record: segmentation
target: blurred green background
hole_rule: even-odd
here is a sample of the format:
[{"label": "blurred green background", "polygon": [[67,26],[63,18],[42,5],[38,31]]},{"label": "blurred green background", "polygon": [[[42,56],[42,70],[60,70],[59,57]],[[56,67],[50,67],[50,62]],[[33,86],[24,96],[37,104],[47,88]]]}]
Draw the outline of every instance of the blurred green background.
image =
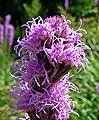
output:
[{"label": "blurred green background", "polygon": [[99,83],[99,16],[99,4],[98,2],[97,4],[95,0],[68,0],[69,3],[66,7],[66,0],[0,0],[0,23],[4,24],[5,17],[8,13],[12,16],[11,23],[12,24],[14,25],[15,29],[14,41],[12,47],[11,45],[11,49],[9,49],[7,44],[7,40],[5,39],[1,45],[0,43],[0,120],[16,120],[14,119],[18,116],[22,116],[23,115],[22,111],[17,111],[12,108],[12,104],[14,101],[13,97],[8,92],[13,84],[13,79],[10,74],[12,71],[12,66],[16,59],[18,58],[16,54],[15,55],[14,47],[17,43],[17,38],[24,35],[24,31],[22,27],[21,27],[26,21],[31,20],[32,17],[36,17],[39,15],[43,18],[55,15],[66,15],[68,20],[69,18],[72,22],[71,26],[76,30],[79,27],[80,23],[80,19],[81,17],[83,23],[82,28],[86,30],[88,34],[86,36],[85,32],[82,40],[91,47],[91,51],[86,52],[89,63],[88,68],[86,65],[86,71],[85,73],[83,69],[78,75],[76,70],[75,69],[70,72],[75,75],[71,80],[73,83],[77,85],[81,92],[80,94],[70,91],[71,98],[72,98],[77,101],[74,111],[78,113],[79,117],[76,115],[72,113],[69,120],[97,120],[97,117],[99,113],[99,96],[97,92],[97,83]]}]

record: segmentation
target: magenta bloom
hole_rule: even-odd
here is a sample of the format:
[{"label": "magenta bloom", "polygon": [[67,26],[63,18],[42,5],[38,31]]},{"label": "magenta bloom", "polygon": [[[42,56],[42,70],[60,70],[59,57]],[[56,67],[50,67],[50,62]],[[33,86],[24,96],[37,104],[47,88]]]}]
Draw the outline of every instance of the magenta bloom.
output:
[{"label": "magenta bloom", "polygon": [[[72,83],[69,82],[70,75],[68,73],[70,69],[74,66],[77,68],[84,67],[83,63],[88,61],[87,60],[85,56],[85,50],[89,49],[88,45],[87,47],[82,41],[81,43],[82,34],[77,31],[82,30],[82,29],[74,30],[69,26],[69,20],[66,20],[65,16],[58,17],[54,16],[55,17],[50,17],[43,20],[40,16],[35,19],[33,17],[32,21],[27,22],[24,26],[26,26],[26,34],[23,38],[22,40],[18,39],[18,45],[14,46],[16,51],[20,57],[20,59],[16,61],[16,62],[13,67],[14,70],[14,74],[12,75],[15,79],[16,83],[11,92],[16,98],[17,99],[17,103],[13,104],[16,109],[25,111],[27,114],[30,120],[38,120],[36,119],[45,120],[67,120],[72,112],[73,112],[74,104],[68,93],[70,89],[79,92],[77,87]],[[22,118],[18,118],[17,120],[22,120]],[[23,118],[23,120],[25,119],[27,118]]]},{"label": "magenta bloom", "polygon": [[0,25],[0,44],[3,43],[4,35],[4,27],[1,23]]}]

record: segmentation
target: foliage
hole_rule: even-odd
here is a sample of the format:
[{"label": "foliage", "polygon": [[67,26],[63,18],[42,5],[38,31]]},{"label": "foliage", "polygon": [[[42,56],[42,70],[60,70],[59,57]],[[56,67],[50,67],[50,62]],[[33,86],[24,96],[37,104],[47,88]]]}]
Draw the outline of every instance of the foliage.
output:
[{"label": "foliage", "polygon": [[13,85],[12,79],[10,75],[11,71],[11,67],[13,62],[13,60],[15,57],[13,54],[11,55],[7,45],[7,41],[5,39],[3,43],[4,44],[0,44],[0,119],[3,120],[8,120],[9,117],[10,120],[14,120],[15,118],[16,112],[14,112],[12,113],[13,110],[11,110],[11,106],[13,99],[10,99],[11,97],[8,91],[10,90],[12,85]]},{"label": "foliage", "polygon": [[32,17],[37,17],[39,15],[41,8],[41,2],[40,4],[39,0],[35,0],[31,1],[31,4],[29,5],[25,3],[23,5],[25,9],[26,13],[30,20]]},{"label": "foliage", "polygon": [[99,97],[97,93],[96,86],[97,88],[97,84],[99,81],[99,73],[98,75],[99,68],[98,61],[99,57],[97,60],[94,55],[93,57],[92,55],[91,59],[88,60],[90,60],[90,64],[88,66],[86,70],[86,72],[83,72],[78,75],[78,74],[75,75],[75,79],[72,79],[73,82],[76,83],[76,84],[79,88],[81,91],[81,93],[77,95],[74,93],[73,92],[72,97],[74,97],[78,102],[77,101],[78,105],[77,103],[75,110],[77,113],[78,111],[79,117],[75,116],[72,113],[71,118],[71,120],[73,119],[74,120],[79,120],[79,119],[83,120],[87,119],[85,120],[96,120],[98,113],[97,107],[98,109],[99,105],[98,107],[99,99]]},{"label": "foliage", "polygon": [[[91,19],[88,19],[87,22],[88,22],[86,27],[86,22],[84,22],[84,27],[87,31],[88,33],[84,39],[85,43],[90,46],[91,50],[92,51],[88,52],[89,58],[88,57],[89,62],[88,66],[86,68],[86,72],[84,72],[84,71],[79,74],[75,74],[78,72],[76,71],[70,71],[75,75],[75,79],[72,79],[72,82],[76,83],[76,84],[81,91],[81,93],[76,96],[76,94],[74,93],[72,93],[72,97],[78,101],[78,105],[77,103],[75,110],[77,113],[78,111],[79,117],[76,116],[72,114],[70,120],[79,120],[79,119],[83,120],[87,119],[85,120],[96,120],[98,113],[97,107],[98,109],[99,107],[99,96],[97,92],[97,84],[99,81],[99,61],[98,63],[99,57],[99,37],[98,35],[99,29],[98,29],[95,27],[97,23],[95,21],[91,21]],[[85,20],[86,19],[82,20],[85,21]]]},{"label": "foliage", "polygon": [[[73,15],[78,16],[76,17],[86,16],[90,16],[94,15],[94,12],[92,11],[95,7],[96,6],[95,1],[96,0],[71,0],[70,2],[70,6],[68,10],[68,12],[72,14]],[[90,3],[90,4],[89,5],[89,3]]]}]

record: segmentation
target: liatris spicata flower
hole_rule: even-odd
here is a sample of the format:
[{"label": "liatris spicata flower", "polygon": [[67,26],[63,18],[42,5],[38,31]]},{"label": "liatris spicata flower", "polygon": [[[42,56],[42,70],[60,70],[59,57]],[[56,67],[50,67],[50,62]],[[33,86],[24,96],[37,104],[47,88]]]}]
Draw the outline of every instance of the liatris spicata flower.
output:
[{"label": "liatris spicata flower", "polygon": [[64,4],[66,10],[69,6],[69,0],[65,0],[64,3]]},{"label": "liatris spicata flower", "polygon": [[4,23],[5,31],[5,36],[7,36],[8,32],[7,26],[8,27],[9,26],[11,18],[11,15],[7,15],[6,14]]},{"label": "liatris spicata flower", "polygon": [[8,42],[9,46],[12,46],[14,38],[14,26],[10,24],[6,27],[6,35]]},{"label": "liatris spicata flower", "polygon": [[4,37],[4,27],[1,23],[0,25],[0,45],[3,41]]},{"label": "liatris spicata flower", "polygon": [[[39,120],[37,119],[44,120],[67,120],[72,112],[73,112],[74,104],[75,102],[70,98],[69,93],[68,95],[69,90],[73,90],[77,92],[79,92],[78,88],[73,84],[74,83],[69,82],[69,78],[71,77],[68,72],[72,67],[76,67],[77,69],[84,68],[84,67],[83,63],[86,62],[87,64],[87,60],[85,56],[85,50],[89,49],[89,47],[84,44],[84,43],[80,41],[82,37],[82,34],[77,31],[82,30],[79,26],[79,30],[73,30],[69,25],[70,20],[66,20],[65,16],[58,17],[54,16],[55,17],[50,17],[43,20],[40,16],[35,19],[33,17],[32,21],[27,22],[24,26],[26,26],[26,34],[23,38],[22,40],[18,39],[18,45],[15,46],[15,49],[18,54],[21,58],[13,65],[14,73],[12,76],[14,77],[16,82],[15,85],[11,91],[12,95],[16,97],[17,101],[18,102],[13,105],[16,109],[25,111],[25,113],[27,113],[28,120]],[[22,119],[23,118],[19,118],[16,120],[22,120]],[[26,117],[23,120],[25,119],[27,120]]]},{"label": "liatris spicata flower", "polygon": [[13,43],[14,37],[14,27],[11,23],[10,25],[11,15],[6,15],[5,18],[5,24],[4,22],[5,30],[5,36],[8,41],[9,48],[10,47],[11,47]]}]

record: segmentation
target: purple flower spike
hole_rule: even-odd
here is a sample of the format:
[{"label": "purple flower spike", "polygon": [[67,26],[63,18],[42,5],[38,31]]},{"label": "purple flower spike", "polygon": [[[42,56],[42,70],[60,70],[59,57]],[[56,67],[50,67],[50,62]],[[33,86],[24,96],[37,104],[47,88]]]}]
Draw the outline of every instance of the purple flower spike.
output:
[{"label": "purple flower spike", "polygon": [[6,35],[8,42],[9,46],[12,46],[14,38],[14,26],[10,24],[6,27]]},{"label": "purple flower spike", "polygon": [[66,10],[69,6],[69,0],[65,0],[64,3],[64,4]]},{"label": "purple flower spike", "polygon": [[4,35],[4,27],[1,23],[0,25],[0,44],[3,43]]},{"label": "purple flower spike", "polygon": [[13,106],[18,110],[22,110],[26,113],[28,118],[17,118],[17,120],[67,120],[72,112],[77,113],[73,111],[75,103],[76,102],[72,100],[69,95],[69,90],[73,90],[79,93],[79,89],[72,83],[68,81],[71,77],[69,74],[69,70],[73,67],[78,68],[76,69],[84,67],[83,62],[87,63],[87,61],[85,53],[86,50],[90,49],[89,47],[82,42],[81,43],[82,34],[78,32],[80,30],[81,24],[78,30],[72,30],[74,29],[69,26],[70,21],[66,20],[65,16],[58,17],[54,16],[55,17],[50,17],[43,20],[41,17],[33,18],[32,21],[27,22],[24,26],[26,26],[26,31],[25,29],[26,35],[21,39],[23,40],[18,39],[18,45],[15,46],[16,54],[17,52],[20,58],[20,59],[16,61],[16,62],[13,67],[14,73],[12,76],[15,80],[15,85],[11,91],[10,91],[13,96],[17,99],[17,104],[16,102]]},{"label": "purple flower spike", "polygon": [[9,48],[11,48],[12,44],[13,44],[14,36],[14,27],[11,23],[10,25],[11,15],[7,15],[6,14],[5,19],[4,27],[5,29],[4,28],[5,36],[8,41]]}]

